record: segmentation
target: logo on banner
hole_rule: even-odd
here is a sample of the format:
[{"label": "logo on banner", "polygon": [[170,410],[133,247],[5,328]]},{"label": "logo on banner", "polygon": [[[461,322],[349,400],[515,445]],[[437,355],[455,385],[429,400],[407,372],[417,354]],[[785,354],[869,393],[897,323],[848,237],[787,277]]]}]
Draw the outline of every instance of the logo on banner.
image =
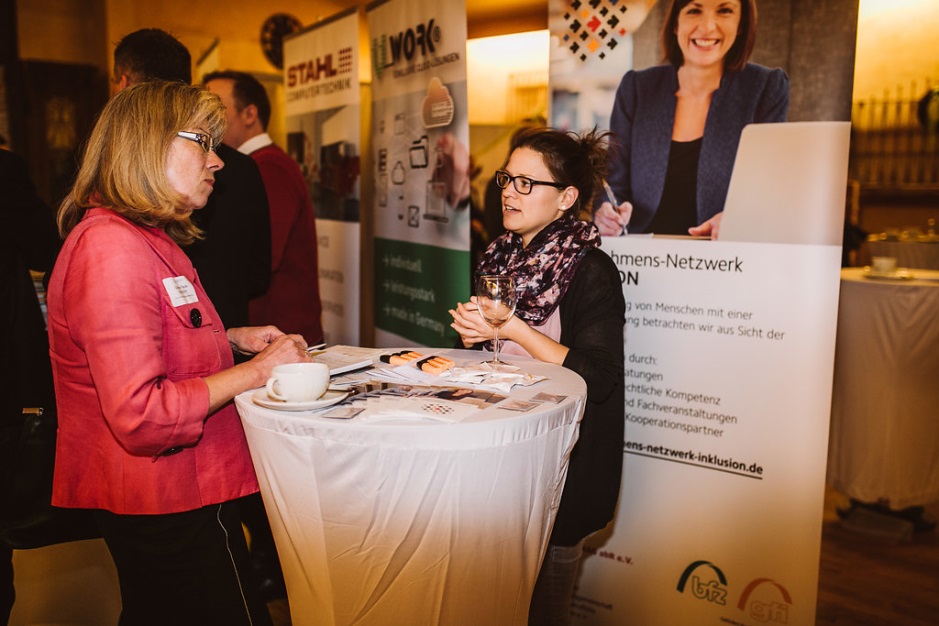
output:
[{"label": "logo on banner", "polygon": [[[758,578],[748,584],[741,596],[737,606],[741,611],[745,611],[753,619],[762,623],[774,622],[784,624],[788,623],[789,608],[792,604],[792,597],[786,588],[769,578]],[[756,594],[756,598],[750,600],[752,594],[761,588],[769,590],[769,595],[762,593]]]},{"label": "logo on banner", "polygon": [[[720,605],[726,605],[727,589],[727,581],[723,572],[710,562],[701,560],[691,563],[683,572],[678,582],[677,589],[680,593],[685,593],[686,586],[695,598]],[[699,574],[698,570],[702,570],[703,574]],[[707,575],[709,569],[711,575]]]},{"label": "logo on banner", "polygon": [[604,60],[608,51],[613,51],[620,43],[620,39],[628,35],[624,23],[624,16],[628,8],[625,0],[571,0],[569,10],[563,15],[567,30],[561,36],[562,45],[566,46],[573,56],[584,62],[593,57]]},{"label": "logo on banner", "polygon": [[[791,595],[785,587],[770,578],[757,578],[750,582],[744,589],[736,606],[750,618],[760,623],[789,624],[789,608],[793,603]],[[699,560],[688,565],[680,576],[677,586],[678,593],[689,593],[697,599],[721,606],[727,606],[728,586],[727,579],[722,570],[709,561]],[[731,620],[726,620],[730,623],[738,623]]]},{"label": "logo on banner", "polygon": [[328,53],[323,56],[310,59],[291,65],[287,71],[287,87],[291,88],[311,82],[333,78],[340,74],[346,74],[351,72],[353,67],[353,47],[346,47],[339,50],[336,54]]},{"label": "logo on banner", "polygon": [[404,62],[409,63],[413,62],[416,58],[435,54],[437,45],[441,39],[441,29],[436,24],[432,17],[426,24],[421,24],[392,35],[383,35],[379,38],[372,39],[372,58],[374,68],[377,78],[381,79],[384,70]]}]

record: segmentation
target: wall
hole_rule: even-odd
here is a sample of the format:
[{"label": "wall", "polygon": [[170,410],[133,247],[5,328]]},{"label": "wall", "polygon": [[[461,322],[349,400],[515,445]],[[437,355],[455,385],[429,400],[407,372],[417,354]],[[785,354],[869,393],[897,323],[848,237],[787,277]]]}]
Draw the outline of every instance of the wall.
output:
[{"label": "wall", "polygon": [[124,0],[17,0],[20,57],[25,60],[37,60],[96,65],[110,74],[113,46],[126,34],[140,28],[157,27],[166,30],[178,38],[190,50],[194,62],[208,49],[216,38],[220,39],[220,65],[260,73],[277,73],[277,69],[266,60],[261,49],[260,38],[262,24],[269,15],[281,12],[295,15],[303,25],[309,25],[354,4],[347,1],[315,0],[270,0],[263,2],[248,0],[228,0],[223,4],[174,0],[153,0],[146,2],[128,2]]},{"label": "wall", "polygon": [[885,91],[895,92],[898,85],[903,86],[907,95],[910,82],[931,79],[933,85],[939,84],[939,55],[936,51],[936,34],[939,29],[939,3],[935,0],[860,0],[857,40],[857,54],[854,93],[854,100],[882,97]]}]

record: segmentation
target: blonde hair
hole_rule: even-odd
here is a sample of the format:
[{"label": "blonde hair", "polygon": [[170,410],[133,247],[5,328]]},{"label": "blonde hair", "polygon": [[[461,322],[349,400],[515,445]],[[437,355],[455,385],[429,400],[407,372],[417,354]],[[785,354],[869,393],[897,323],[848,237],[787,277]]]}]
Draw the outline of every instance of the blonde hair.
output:
[{"label": "blonde hair", "polygon": [[202,235],[190,218],[192,212],[181,208],[185,198],[171,186],[166,171],[166,161],[170,145],[176,139],[178,131],[199,128],[210,134],[217,143],[225,129],[224,109],[220,99],[203,88],[176,82],[153,81],[132,86],[121,91],[104,107],[87,142],[74,186],[59,208],[57,225],[63,238],[77,225],[90,207],[106,207],[139,224],[163,228],[178,245],[187,245]]}]

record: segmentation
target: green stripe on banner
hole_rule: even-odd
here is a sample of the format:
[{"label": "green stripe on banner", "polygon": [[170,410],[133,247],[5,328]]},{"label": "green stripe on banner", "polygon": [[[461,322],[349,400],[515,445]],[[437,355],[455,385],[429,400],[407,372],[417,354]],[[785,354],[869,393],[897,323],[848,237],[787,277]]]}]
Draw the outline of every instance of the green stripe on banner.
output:
[{"label": "green stripe on banner", "polygon": [[375,296],[376,308],[375,317],[377,327],[430,347],[453,347],[458,335],[449,327],[452,319],[447,311],[458,303],[469,299],[470,258],[468,250],[455,250],[403,241],[375,238]]}]

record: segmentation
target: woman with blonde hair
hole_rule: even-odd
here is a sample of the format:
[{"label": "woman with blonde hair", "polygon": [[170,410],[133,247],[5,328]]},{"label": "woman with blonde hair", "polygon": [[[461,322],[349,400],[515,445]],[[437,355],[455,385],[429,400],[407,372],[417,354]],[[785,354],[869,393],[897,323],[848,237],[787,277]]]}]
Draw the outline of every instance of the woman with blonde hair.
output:
[{"label": "woman with blonde hair", "polygon": [[[48,290],[49,339],[59,418],[53,501],[58,507],[91,509],[117,567],[123,601],[121,624],[270,624],[266,608],[243,578],[251,575],[236,500],[259,489],[241,425],[231,399],[240,392],[262,385],[276,364],[307,360],[304,340],[270,327],[225,329],[182,248],[201,235],[189,217],[205,203],[214,185],[214,173],[224,166],[213,150],[224,130],[224,110],[217,97],[202,89],[177,83],[151,82],[121,90],[104,108],[89,139],[74,187],[59,209],[58,224],[66,240],[53,270]],[[233,366],[232,348],[258,354],[248,362]]]}]

